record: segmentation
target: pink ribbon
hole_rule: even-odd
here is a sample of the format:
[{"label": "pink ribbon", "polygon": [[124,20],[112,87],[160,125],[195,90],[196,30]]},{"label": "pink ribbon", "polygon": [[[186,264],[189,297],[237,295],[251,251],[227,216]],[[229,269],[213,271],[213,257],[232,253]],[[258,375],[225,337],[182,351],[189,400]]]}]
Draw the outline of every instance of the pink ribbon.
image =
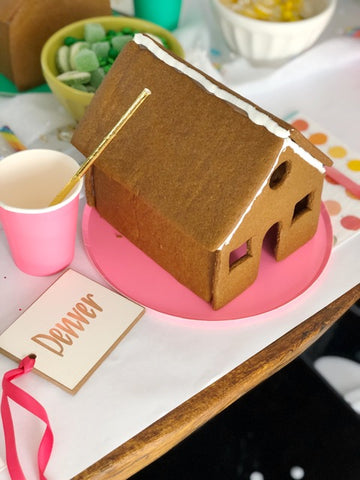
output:
[{"label": "pink ribbon", "polygon": [[9,398],[21,406],[40,419],[46,424],[46,428],[39,446],[38,453],[38,459],[39,479],[46,480],[44,473],[50,457],[53,445],[53,435],[46,411],[39,402],[12,382],[16,378],[31,371],[34,365],[36,356],[32,355],[26,357],[20,362],[19,367],[4,374],[2,385],[3,391],[1,403],[1,413],[4,431],[6,451],[6,459],[9,473],[12,480],[26,480],[20,465],[17,453],[13,422],[10,408],[8,400]]}]

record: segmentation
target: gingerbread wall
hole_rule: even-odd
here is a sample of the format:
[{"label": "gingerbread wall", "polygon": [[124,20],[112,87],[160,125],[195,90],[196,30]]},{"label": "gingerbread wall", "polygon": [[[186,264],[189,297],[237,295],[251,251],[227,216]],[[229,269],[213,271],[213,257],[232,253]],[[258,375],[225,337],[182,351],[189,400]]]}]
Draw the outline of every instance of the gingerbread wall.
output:
[{"label": "gingerbread wall", "polygon": [[[269,180],[262,193],[258,198],[228,245],[223,248],[219,256],[214,282],[213,297],[213,308],[219,308],[237,296],[250,285],[256,279],[261,258],[261,252],[264,238],[269,230],[275,226],[276,239],[273,239],[274,256],[279,261],[285,258],[310,239],[316,232],[321,205],[321,194],[323,182],[323,174],[306,162],[288,147],[280,156],[276,165],[280,166],[287,162],[283,176],[272,184],[272,179],[276,178],[276,173]],[[231,264],[230,253],[247,243],[248,249],[242,247],[241,258]]]},{"label": "gingerbread wall", "polygon": [[64,26],[80,19],[111,14],[110,1],[105,0],[0,0],[0,39],[1,43],[0,62],[0,71],[14,83],[19,90],[25,90],[44,83],[40,62],[40,56],[42,47],[48,38],[55,32]]},{"label": "gingerbread wall", "polygon": [[141,197],[133,194],[124,184],[103,172],[95,166],[91,175],[87,175],[87,193],[93,182],[96,191],[95,202],[96,208],[100,215],[123,235],[148,255],[157,263],[170,273],[181,283],[185,285],[206,301],[211,301],[212,293],[212,281],[214,274],[215,254],[207,249],[184,231],[170,219],[164,215]]}]

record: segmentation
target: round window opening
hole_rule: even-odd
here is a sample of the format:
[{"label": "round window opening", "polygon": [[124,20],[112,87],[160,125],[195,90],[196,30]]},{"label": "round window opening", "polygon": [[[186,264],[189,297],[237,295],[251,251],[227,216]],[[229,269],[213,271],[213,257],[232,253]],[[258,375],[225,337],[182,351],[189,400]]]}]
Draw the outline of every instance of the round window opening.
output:
[{"label": "round window opening", "polygon": [[274,189],[280,186],[288,175],[290,170],[290,162],[286,161],[282,163],[275,169],[270,178],[270,188]]}]

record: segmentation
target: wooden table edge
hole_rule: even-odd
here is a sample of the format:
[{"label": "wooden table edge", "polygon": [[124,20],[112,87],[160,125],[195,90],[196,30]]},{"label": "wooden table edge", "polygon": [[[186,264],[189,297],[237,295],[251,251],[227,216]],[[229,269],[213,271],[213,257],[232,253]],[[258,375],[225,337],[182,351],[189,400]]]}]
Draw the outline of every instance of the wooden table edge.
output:
[{"label": "wooden table edge", "polygon": [[[301,354],[328,330],[360,297],[360,283],[326,307],[309,318],[246,361],[226,374],[154,423],[73,478],[73,480],[94,480],[127,479],[164,454],[188,436],[193,432],[257,385],[281,369]],[[294,348],[288,349],[289,343]]]}]

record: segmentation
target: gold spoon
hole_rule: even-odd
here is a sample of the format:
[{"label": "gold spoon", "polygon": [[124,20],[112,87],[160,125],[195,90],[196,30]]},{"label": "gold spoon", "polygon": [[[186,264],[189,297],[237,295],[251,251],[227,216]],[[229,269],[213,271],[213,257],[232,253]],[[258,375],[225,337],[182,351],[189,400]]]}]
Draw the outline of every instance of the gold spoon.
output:
[{"label": "gold spoon", "polygon": [[97,147],[84,162],[65,186],[55,197],[52,201],[49,206],[55,205],[63,201],[76,184],[86,172],[121,129],[142,103],[152,92],[146,87],[129,108]]}]

